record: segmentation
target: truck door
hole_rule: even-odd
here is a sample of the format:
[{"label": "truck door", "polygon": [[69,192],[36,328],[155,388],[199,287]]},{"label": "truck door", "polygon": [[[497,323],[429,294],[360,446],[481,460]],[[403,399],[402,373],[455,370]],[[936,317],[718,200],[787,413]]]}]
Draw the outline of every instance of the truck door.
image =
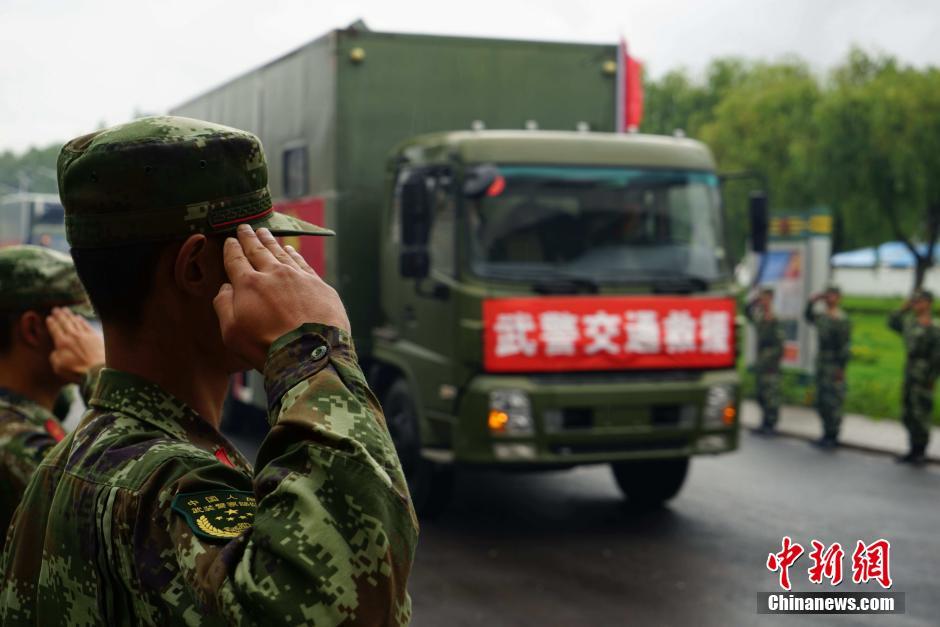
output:
[{"label": "truck door", "polygon": [[[415,219],[415,215],[425,214],[427,221],[426,243],[428,271],[426,277],[411,279],[403,278],[397,289],[397,309],[393,314],[397,319],[401,339],[411,346],[410,363],[418,389],[413,391],[426,410],[446,412],[449,408],[440,398],[439,389],[442,384],[452,384],[455,348],[456,300],[454,292],[457,273],[457,213],[454,177],[451,170],[445,167],[421,168],[427,192],[422,202],[427,202],[427,210],[416,212],[402,205],[413,201],[409,194],[402,192],[402,185],[398,185],[396,191],[399,220]],[[415,172],[404,170],[399,173],[398,181],[413,179]]]}]

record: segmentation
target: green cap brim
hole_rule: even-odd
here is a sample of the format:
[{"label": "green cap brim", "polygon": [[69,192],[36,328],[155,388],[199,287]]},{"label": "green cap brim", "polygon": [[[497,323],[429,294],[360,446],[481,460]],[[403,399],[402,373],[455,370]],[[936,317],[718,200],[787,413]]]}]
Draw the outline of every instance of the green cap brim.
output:
[{"label": "green cap brim", "polygon": [[[256,221],[249,222],[253,228],[266,228],[270,230],[273,235],[278,236],[301,235],[322,236],[334,236],[335,232],[329,229],[323,228],[286,214],[273,212],[262,218]],[[232,228],[233,232],[237,226]]]},{"label": "green cap brim", "polygon": [[81,317],[92,319],[98,317],[92,306],[88,303],[77,303],[79,304],[68,305],[65,307]]}]

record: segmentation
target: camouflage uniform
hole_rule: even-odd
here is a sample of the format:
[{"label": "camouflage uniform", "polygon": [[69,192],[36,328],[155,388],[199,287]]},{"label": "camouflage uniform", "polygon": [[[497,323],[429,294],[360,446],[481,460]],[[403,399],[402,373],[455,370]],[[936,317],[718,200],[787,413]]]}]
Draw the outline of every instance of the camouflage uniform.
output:
[{"label": "camouflage uniform", "polygon": [[773,428],[778,420],[781,401],[781,374],[780,363],[782,358],[785,333],[779,320],[774,316],[767,321],[759,304],[753,303],[745,309],[748,320],[754,325],[757,341],[757,353],[755,365],[755,375],[758,400],[763,412],[763,423],[765,427]]},{"label": "camouflage uniform", "polygon": [[[0,527],[4,534],[29,480],[39,463],[53,445],[62,440],[65,434],[60,422],[53,413],[27,398],[0,386]],[[32,246],[13,246],[0,250],[0,312],[15,314],[33,309],[43,311],[57,305],[75,306],[82,314],[90,314],[84,292],[71,260],[68,256],[53,250]],[[94,379],[96,371],[86,378],[85,391]]]},{"label": "camouflage uniform", "polygon": [[827,313],[819,314],[814,310],[814,302],[809,302],[805,310],[805,318],[807,322],[816,326],[818,338],[818,350],[816,358],[816,406],[823,423],[824,438],[834,440],[838,438],[842,417],[842,410],[846,392],[845,369],[850,358],[851,323],[844,311],[837,309],[834,316]]},{"label": "camouflage uniform", "polygon": [[60,423],[51,412],[26,398],[0,386],[0,524],[5,531],[32,475],[48,450],[64,437],[64,432]]},{"label": "camouflage uniform", "polygon": [[902,421],[909,432],[911,451],[922,455],[928,443],[930,426],[932,420],[934,385],[940,370],[940,328],[935,321],[928,325],[921,324],[912,312],[897,311],[891,314],[888,321],[888,326],[903,336],[907,356],[902,395]]},{"label": "camouflage uniform", "polygon": [[[262,443],[254,469],[217,430],[183,403],[154,384],[127,373],[105,368],[80,426],[44,461],[28,488],[4,553],[0,611],[5,624],[213,625],[217,624],[404,625],[410,621],[411,605],[406,587],[417,539],[417,524],[403,473],[380,408],[360,371],[350,335],[333,327],[308,322],[277,340],[270,348],[264,371],[271,431]],[[171,148],[167,163],[186,159],[200,171],[199,162],[232,161],[260,152],[260,144],[249,134],[190,120],[155,118],[134,122],[97,141],[119,153],[129,137]],[[230,232],[240,222],[317,234],[327,231],[256,207],[223,201],[206,205],[202,222],[166,203],[171,220],[178,218],[188,232]],[[89,218],[72,222],[69,235],[91,246],[99,236],[127,241],[124,231],[97,228]],[[227,163],[229,196],[247,198],[238,168]],[[267,184],[263,156],[252,162],[250,185]],[[240,216],[234,223],[212,225],[213,209],[221,206]],[[62,192],[67,214],[83,207]],[[139,161],[160,168],[160,157],[154,152]]]}]

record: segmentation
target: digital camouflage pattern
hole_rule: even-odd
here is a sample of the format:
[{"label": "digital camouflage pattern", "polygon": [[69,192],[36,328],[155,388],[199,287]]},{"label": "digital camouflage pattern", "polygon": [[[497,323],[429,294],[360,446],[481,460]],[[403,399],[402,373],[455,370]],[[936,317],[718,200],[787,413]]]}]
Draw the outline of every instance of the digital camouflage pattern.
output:
[{"label": "digital camouflage pattern", "polygon": [[268,187],[267,167],[261,143],[253,134],[238,129],[182,117],[148,117],[76,138],[63,146],[58,159],[58,186],[65,213],[67,239],[73,248],[90,248],[180,238],[196,233],[232,234],[240,223],[250,223],[254,228],[267,227],[274,235],[333,235],[332,231],[274,211]]},{"label": "digital camouflage pattern", "polygon": [[71,257],[55,250],[32,245],[18,245],[0,249],[0,311],[12,312],[58,305],[79,305],[80,313],[88,315],[87,297],[75,270]]},{"label": "digital camouflage pattern", "polygon": [[816,326],[818,341],[818,347],[816,359],[816,406],[822,420],[825,437],[834,439],[838,437],[843,415],[843,406],[846,394],[845,370],[851,354],[851,322],[841,307],[831,314],[827,312],[817,313],[813,302],[809,302],[804,312],[806,321]]},{"label": "digital camouflage pattern", "polygon": [[[359,369],[349,334],[332,327],[307,323],[274,343],[264,371],[272,429],[259,450],[255,471],[219,433],[184,404],[145,380],[114,370],[104,370],[83,422],[40,466],[17,513],[2,560],[3,576],[0,604],[4,624],[68,625],[213,625],[217,624],[406,625],[411,611],[406,586],[417,538],[417,524],[402,471],[378,404]],[[230,538],[231,529],[250,519],[252,523]],[[204,513],[213,530],[194,523]]]},{"label": "digital camouflage pattern", "polygon": [[[32,401],[6,389],[0,388],[0,527],[4,534],[30,478],[44,456],[65,435],[61,424],[54,414]],[[69,306],[82,315],[93,314],[70,256],[51,249],[27,245],[17,245],[0,249],[0,312],[14,313],[34,309],[42,310],[55,306]]]},{"label": "digital camouflage pattern", "polygon": [[754,368],[758,401],[762,409],[764,426],[775,427],[779,417],[779,408],[782,403],[780,362],[782,358],[785,333],[779,320],[773,315],[768,319],[759,303],[753,303],[744,310],[748,320],[754,325],[757,343],[756,358]]},{"label": "digital camouflage pattern", "polygon": [[902,393],[902,421],[908,430],[912,449],[923,451],[928,443],[933,410],[934,386],[940,370],[940,328],[935,321],[928,325],[921,324],[912,312],[898,311],[891,314],[888,321],[888,326],[903,336],[907,356]]},{"label": "digital camouflage pattern", "polygon": [[32,401],[0,387],[0,523],[4,535],[29,481],[39,464],[52,447],[64,437],[62,426],[52,413]]}]

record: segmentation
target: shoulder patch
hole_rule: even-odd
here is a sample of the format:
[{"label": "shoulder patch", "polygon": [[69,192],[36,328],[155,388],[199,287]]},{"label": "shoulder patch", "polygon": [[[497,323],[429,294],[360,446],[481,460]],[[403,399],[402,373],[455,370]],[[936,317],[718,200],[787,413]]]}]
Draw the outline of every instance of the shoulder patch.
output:
[{"label": "shoulder patch", "polygon": [[172,509],[183,516],[195,534],[204,539],[229,541],[252,527],[256,508],[256,500],[251,492],[215,490],[195,493],[182,493],[175,496],[171,505]]}]

